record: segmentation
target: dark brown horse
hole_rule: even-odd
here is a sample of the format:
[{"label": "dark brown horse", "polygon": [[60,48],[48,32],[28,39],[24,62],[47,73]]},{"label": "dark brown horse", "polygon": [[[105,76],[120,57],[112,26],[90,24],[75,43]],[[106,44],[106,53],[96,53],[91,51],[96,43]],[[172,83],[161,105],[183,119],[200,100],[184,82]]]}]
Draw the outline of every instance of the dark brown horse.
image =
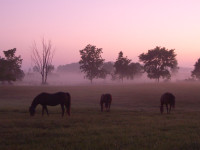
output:
[{"label": "dark brown horse", "polygon": [[34,116],[35,112],[35,109],[38,104],[42,105],[42,115],[44,115],[44,110],[46,111],[47,115],[49,115],[48,111],[47,106],[55,106],[60,104],[61,105],[62,113],[62,118],[64,115],[64,106],[66,107],[66,111],[70,117],[71,98],[71,97],[69,93],[59,92],[56,93],[52,94],[46,93],[42,93],[36,96],[33,101],[29,109],[30,115],[33,116]]},{"label": "dark brown horse", "polygon": [[[172,106],[174,109],[175,105],[175,96],[171,93],[165,93],[161,96],[160,100],[161,104],[160,109],[161,114],[162,114],[164,110],[163,105],[166,105],[167,111],[167,113],[170,113],[171,109]],[[169,104],[169,109],[168,107]]]},{"label": "dark brown horse", "polygon": [[111,101],[112,103],[112,98],[111,94],[102,94],[101,97],[100,102],[101,108],[101,112],[103,112],[103,105],[105,104],[106,111],[110,111]]}]

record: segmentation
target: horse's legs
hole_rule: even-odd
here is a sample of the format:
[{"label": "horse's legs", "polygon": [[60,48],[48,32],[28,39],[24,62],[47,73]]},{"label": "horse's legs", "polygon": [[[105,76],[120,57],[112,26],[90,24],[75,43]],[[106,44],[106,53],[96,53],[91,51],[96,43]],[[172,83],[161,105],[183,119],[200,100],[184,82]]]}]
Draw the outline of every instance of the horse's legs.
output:
[{"label": "horse's legs", "polygon": [[110,111],[111,103],[109,103],[108,106],[108,111]]},{"label": "horse's legs", "polygon": [[170,114],[171,109],[171,105],[170,104],[169,112]]},{"label": "horse's legs", "polygon": [[106,102],[105,105],[107,113],[108,111],[109,113],[109,102]]},{"label": "horse's legs", "polygon": [[101,103],[101,112],[103,112],[103,103]]},{"label": "horse's legs", "polygon": [[105,108],[108,113],[108,105],[109,104],[105,103]]},{"label": "horse's legs", "polygon": [[70,117],[70,106],[71,108],[70,104],[65,104],[66,112]]},{"label": "horse's legs", "polygon": [[167,112],[168,114],[168,104],[166,104]]},{"label": "horse's legs", "polygon": [[64,105],[61,104],[62,114],[62,118],[64,115]]},{"label": "horse's legs", "polygon": [[44,114],[44,104],[42,107],[42,117]]},{"label": "horse's legs", "polygon": [[44,104],[43,109],[45,109],[48,116],[49,116],[48,110],[46,104],[45,106]]}]

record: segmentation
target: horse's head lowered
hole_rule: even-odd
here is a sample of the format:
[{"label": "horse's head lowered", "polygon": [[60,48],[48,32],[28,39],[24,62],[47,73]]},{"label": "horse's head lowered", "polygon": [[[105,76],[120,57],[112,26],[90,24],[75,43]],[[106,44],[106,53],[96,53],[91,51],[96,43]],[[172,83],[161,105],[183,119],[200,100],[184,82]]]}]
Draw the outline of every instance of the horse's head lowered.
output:
[{"label": "horse's head lowered", "polygon": [[29,108],[29,110],[30,116],[34,116],[35,114],[35,107],[34,109],[31,105]]}]

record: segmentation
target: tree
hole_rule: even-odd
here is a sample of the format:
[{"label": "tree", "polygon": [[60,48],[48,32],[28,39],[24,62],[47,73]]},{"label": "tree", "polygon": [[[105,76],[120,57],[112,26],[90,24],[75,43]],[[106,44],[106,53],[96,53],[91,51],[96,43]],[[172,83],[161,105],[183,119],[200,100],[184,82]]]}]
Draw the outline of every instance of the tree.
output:
[{"label": "tree", "polygon": [[6,81],[8,76],[7,75],[9,70],[7,66],[8,66],[8,64],[7,62],[4,58],[0,58],[0,81],[2,82]]},{"label": "tree", "polygon": [[0,81],[4,82],[5,81],[9,81],[7,82],[11,83],[11,81],[22,80],[24,76],[24,74],[23,70],[21,70],[22,61],[21,56],[15,56],[16,50],[16,48],[11,49],[6,51],[3,51],[5,56],[5,58],[1,58],[0,56]]},{"label": "tree", "polygon": [[171,77],[171,72],[179,68],[177,66],[176,54],[174,53],[174,49],[169,50],[164,47],[163,48],[159,47],[157,47],[151,50],[148,50],[148,53],[144,54],[143,52],[139,57],[140,61],[142,61],[144,64],[144,69],[150,79],[157,79],[158,83],[161,77],[166,79],[170,79]]},{"label": "tree", "polygon": [[113,72],[114,68],[114,63],[112,62],[105,62],[103,65],[103,70],[104,68],[108,75],[109,74],[112,72]]},{"label": "tree", "polygon": [[200,57],[195,64],[194,66],[194,70],[190,73],[193,73],[191,75],[192,77],[197,79],[200,80]]},{"label": "tree", "polygon": [[76,73],[80,73],[80,65],[78,61],[77,63],[73,63],[64,65],[60,65],[57,67],[57,71],[59,72],[63,72],[63,73],[67,72]]},{"label": "tree", "polygon": [[114,64],[115,71],[114,74],[119,76],[117,77],[122,80],[123,83],[123,79],[126,77],[127,77],[129,70],[129,65],[131,61],[131,60],[126,57],[128,56],[124,57],[123,56],[123,52],[121,51],[120,50],[119,55],[115,63]]},{"label": "tree", "polygon": [[[44,38],[42,40],[42,46],[41,50],[38,49],[36,44],[35,41],[32,47],[32,59],[38,72],[40,72],[42,79],[42,84],[46,84],[47,83],[47,79],[49,72],[50,74],[51,68],[50,66],[54,66],[52,65],[52,61],[54,54],[54,50],[52,50],[52,45],[51,41],[46,42]],[[41,55],[40,53],[41,51]]]},{"label": "tree", "polygon": [[128,71],[127,78],[130,79],[134,79],[134,78],[142,75],[143,73],[143,66],[139,63],[132,63],[134,62],[130,63],[128,67]]},{"label": "tree", "polygon": [[89,44],[82,50],[80,50],[81,60],[79,61],[81,72],[84,72],[86,74],[85,77],[86,78],[90,80],[92,84],[92,82],[94,78],[104,78],[105,76],[105,71],[102,67],[104,62],[104,58],[103,60],[101,56],[102,50],[102,48],[95,48],[97,47]]}]

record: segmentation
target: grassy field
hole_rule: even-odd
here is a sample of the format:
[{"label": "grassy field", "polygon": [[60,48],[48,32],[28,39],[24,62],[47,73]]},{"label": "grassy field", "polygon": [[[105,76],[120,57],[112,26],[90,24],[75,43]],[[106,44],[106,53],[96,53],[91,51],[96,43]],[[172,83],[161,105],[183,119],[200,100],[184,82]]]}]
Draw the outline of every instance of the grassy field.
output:
[{"label": "grassy field", "polygon": [[[119,150],[142,149],[147,150],[152,149],[159,150],[195,150],[200,149],[200,84],[196,83],[179,83],[155,84],[150,83],[146,84],[114,85],[91,85],[73,86],[0,86],[0,150],[56,150],[54,149],[63,150]],[[56,92],[63,91],[70,92],[72,97],[72,108],[70,117],[67,116],[61,117],[61,110],[60,106],[52,107],[48,107],[50,115],[41,116],[41,106],[37,106],[35,117],[29,117],[28,109],[34,97],[41,92]],[[165,110],[163,115],[160,114],[159,109],[160,104],[159,99],[162,93],[167,92],[173,92],[176,97],[176,108],[172,110],[171,114],[167,115]],[[111,112],[100,112],[99,100],[101,94],[107,92],[113,94],[113,102],[111,108]]]}]

